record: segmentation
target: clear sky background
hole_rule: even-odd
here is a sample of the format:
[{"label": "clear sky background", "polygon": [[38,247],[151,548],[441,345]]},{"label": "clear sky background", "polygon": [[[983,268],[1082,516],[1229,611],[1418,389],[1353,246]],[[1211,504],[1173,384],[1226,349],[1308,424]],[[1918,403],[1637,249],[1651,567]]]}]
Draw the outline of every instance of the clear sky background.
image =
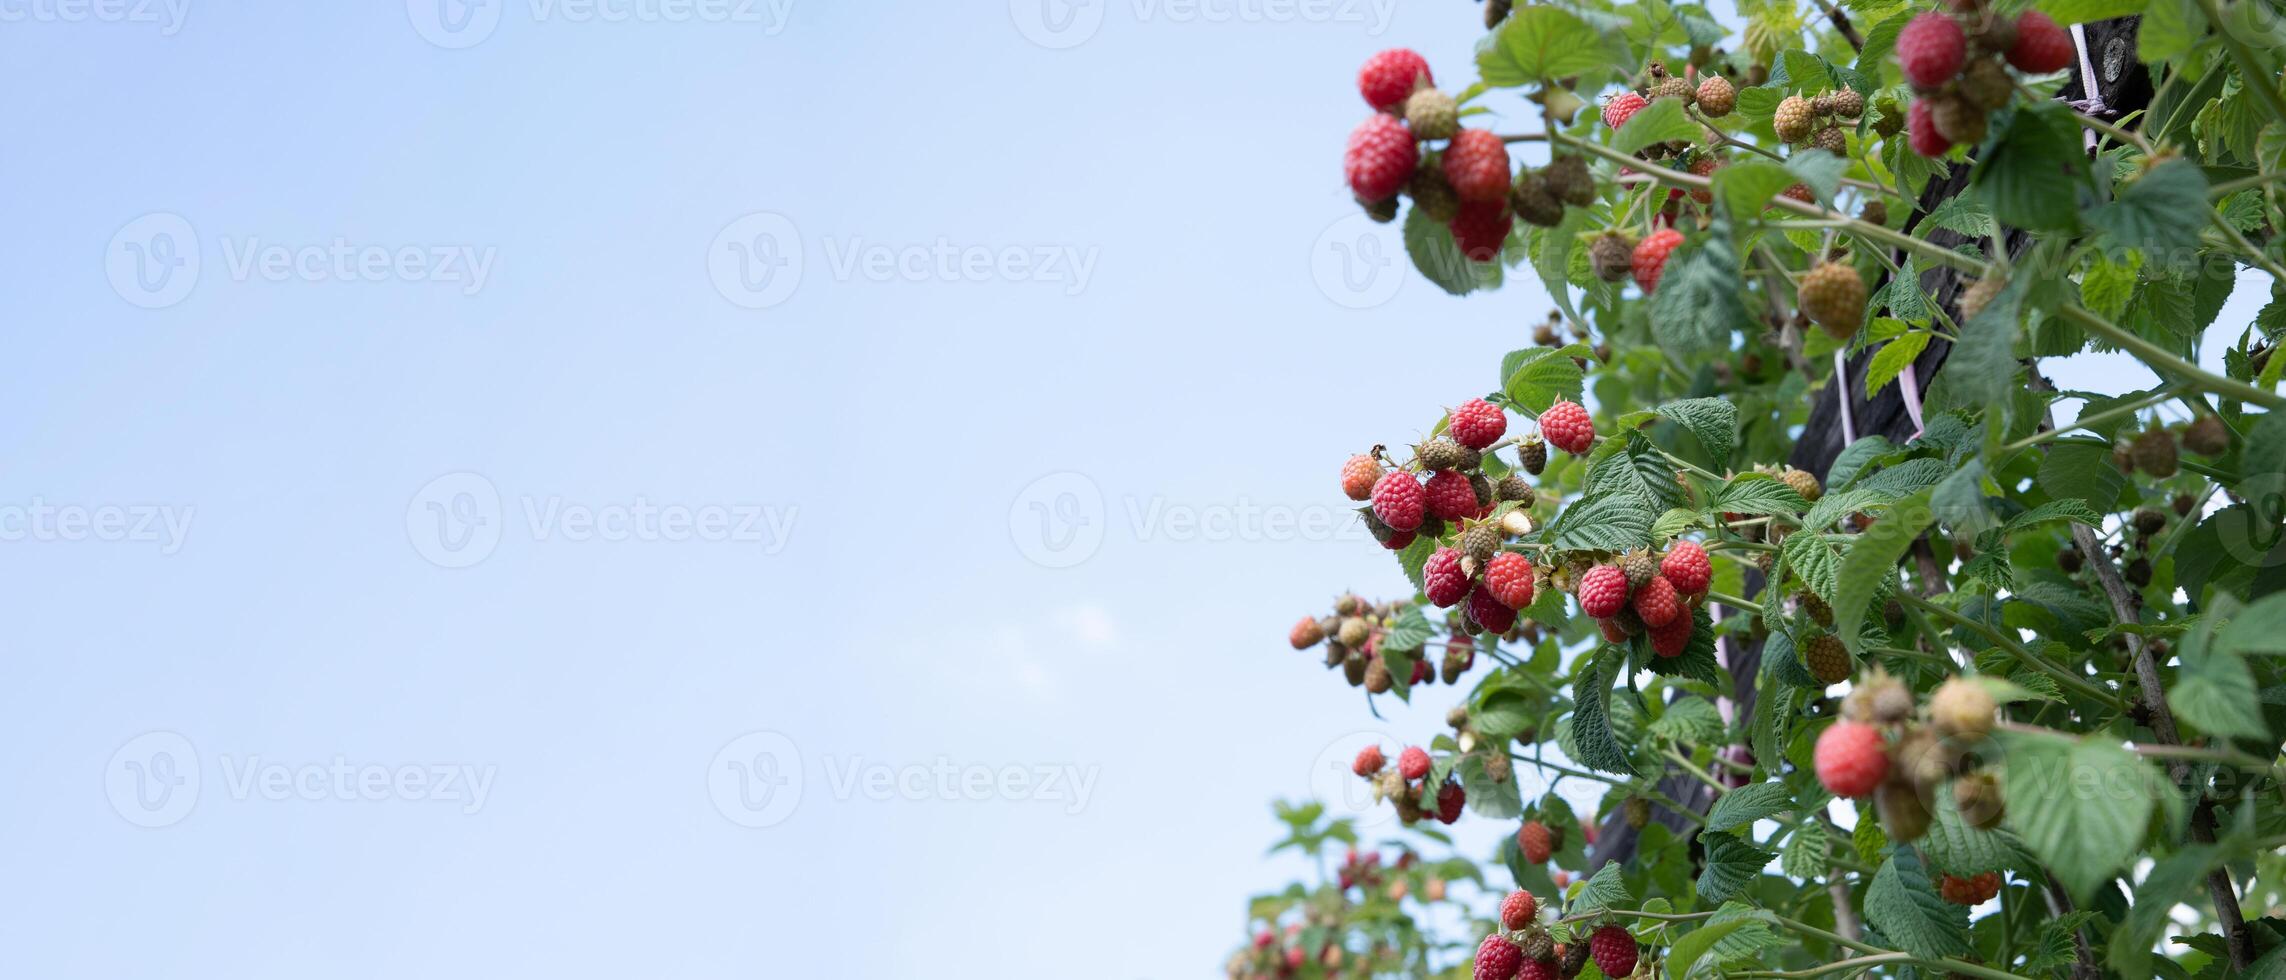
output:
[{"label": "clear sky background", "polygon": [[[1310,794],[1372,724],[1361,696],[1283,645],[1286,626],[1345,588],[1390,595],[1403,579],[1345,516],[1333,474],[1347,453],[1416,439],[1443,406],[1476,395],[1549,304],[1535,283],[1456,302],[1407,272],[1394,230],[1362,225],[1338,176],[1342,138],[1364,114],[1351,77],[1368,52],[1404,43],[1459,85],[1481,22],[1468,4],[976,0],[939,4],[518,0],[506,3],[0,5],[0,291],[0,584],[9,619],[0,700],[0,976],[1202,976],[1242,939],[1243,900],[1303,870],[1260,855],[1277,831],[1267,801]],[[1424,742],[1453,696],[1441,686],[1388,729]],[[1478,854],[1506,827],[1464,826]]]}]

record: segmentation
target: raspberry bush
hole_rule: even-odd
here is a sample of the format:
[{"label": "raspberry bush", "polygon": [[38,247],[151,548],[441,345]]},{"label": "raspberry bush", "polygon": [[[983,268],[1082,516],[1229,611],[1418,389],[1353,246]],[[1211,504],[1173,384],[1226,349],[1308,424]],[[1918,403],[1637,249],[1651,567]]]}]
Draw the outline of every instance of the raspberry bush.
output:
[{"label": "raspberry bush", "polygon": [[[1426,357],[1392,367],[1492,385],[1354,438],[1363,451],[1320,464],[1395,564],[1379,600],[1346,593],[1301,619],[1266,622],[1368,699],[1436,700],[1448,727],[1334,762],[1403,828],[1379,843],[1318,803],[1280,804],[1286,847],[1341,862],[1320,881],[1255,898],[1232,977],[2286,977],[2286,418],[2275,346],[2286,333],[2286,19],[2269,0],[1744,1],[1727,21],[1694,3],[1559,3],[1488,2],[1474,65],[1439,65],[1403,48],[1371,56],[1356,81],[1373,114],[1350,135],[1344,174],[1369,216],[1397,222],[1419,274],[1458,297],[1534,276],[1557,307],[1544,322],[1489,313],[1480,328],[1519,335],[1500,364],[1458,369]],[[2059,390],[2052,362],[2093,351],[2139,361],[2100,390]],[[1465,820],[1496,830],[1497,849],[1474,854],[1437,828]]]}]

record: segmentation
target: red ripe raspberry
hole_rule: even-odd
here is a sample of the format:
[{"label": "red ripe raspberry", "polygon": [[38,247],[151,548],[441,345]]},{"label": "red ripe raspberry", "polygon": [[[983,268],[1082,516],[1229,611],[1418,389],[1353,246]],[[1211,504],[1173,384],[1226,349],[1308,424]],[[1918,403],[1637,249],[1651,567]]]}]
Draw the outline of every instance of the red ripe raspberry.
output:
[{"label": "red ripe raspberry", "polygon": [[1494,261],[1513,228],[1514,217],[1505,200],[1489,202],[1463,202],[1447,225],[1459,249],[1468,260],[1476,262]]},{"label": "red ripe raspberry", "polygon": [[1607,642],[1620,645],[1628,643],[1630,637],[1618,623],[1609,619],[1597,619],[1596,622],[1602,635]]},{"label": "red ripe raspberry", "polygon": [[1560,964],[1554,961],[1528,960],[1523,961],[1516,980],[1561,980]]},{"label": "red ripe raspberry", "polygon": [[1473,971],[1473,980],[1514,980],[1525,961],[1522,950],[1505,938],[1497,934],[1485,936],[1476,952]]},{"label": "red ripe raspberry", "polygon": [[1596,844],[1600,831],[1598,825],[1583,816],[1580,820],[1580,829],[1586,844],[1591,847]]},{"label": "red ripe raspberry", "polygon": [[1837,722],[1820,735],[1814,749],[1814,768],[1819,781],[1837,797],[1864,798],[1872,794],[1888,774],[1890,763],[1880,731],[1872,725],[1845,720]]},{"label": "red ripe raspberry", "polygon": [[1403,750],[1398,761],[1398,770],[1401,777],[1409,781],[1423,779],[1431,770],[1431,759],[1424,750],[1416,746],[1411,746]]},{"label": "red ripe raspberry", "polygon": [[1660,573],[1680,592],[1691,595],[1703,594],[1708,589],[1711,579],[1711,563],[1706,551],[1695,542],[1679,541],[1672,545],[1661,562]]},{"label": "red ripe raspberry", "polygon": [[1672,623],[1685,614],[1677,589],[1662,576],[1655,576],[1634,592],[1633,601],[1634,608],[1645,624],[1655,631]]},{"label": "red ripe raspberry", "polygon": [[1506,430],[1505,412],[1497,406],[1479,398],[1470,400],[1451,410],[1448,431],[1454,440],[1471,449],[1482,450],[1500,439]]},{"label": "red ripe raspberry", "polygon": [[1916,99],[1911,105],[1907,114],[1907,123],[1909,146],[1915,152],[1926,157],[1939,157],[1945,154],[1954,143],[1936,127],[1933,110],[1928,100]]},{"label": "red ripe raspberry", "polygon": [[1636,245],[1631,258],[1632,269],[1636,282],[1647,295],[1655,290],[1669,256],[1684,240],[1681,233],[1671,228],[1660,228],[1644,238]]},{"label": "red ripe raspberry", "polygon": [[2072,63],[2077,52],[2068,32],[2047,15],[2036,10],[2027,10],[2015,21],[2016,40],[2006,53],[2007,61],[2019,70],[2031,74],[2044,74],[2061,70]]},{"label": "red ripe raspberry", "polygon": [[1611,565],[1599,565],[1588,570],[1582,577],[1576,589],[1576,594],[1584,614],[1597,619],[1604,619],[1616,615],[1626,603],[1628,596],[1628,582],[1622,569]]},{"label": "red ripe raspberry", "polygon": [[1653,650],[1657,656],[1669,658],[1681,656],[1687,649],[1695,628],[1694,618],[1686,614],[1677,616],[1666,625],[1649,629]]},{"label": "red ripe raspberry", "polygon": [[1376,114],[1363,122],[1350,135],[1344,156],[1345,174],[1349,185],[1358,200],[1370,203],[1394,198],[1411,177],[1418,161],[1417,149],[1411,133],[1394,117]]},{"label": "red ripe raspberry", "polygon": [[1425,659],[1415,659],[1408,682],[1409,685],[1420,685],[1430,680],[1434,675],[1433,670]]},{"label": "red ripe raspberry", "polygon": [[1366,454],[1358,454],[1349,458],[1341,468],[1340,483],[1345,496],[1352,500],[1361,501],[1370,499],[1375,484],[1381,478],[1383,471],[1378,461]]},{"label": "red ripe raspberry", "polygon": [[1520,553],[1503,551],[1495,555],[1485,567],[1483,590],[1495,600],[1512,609],[1522,609],[1530,605],[1534,597],[1534,569],[1529,559]]},{"label": "red ripe raspberry", "polygon": [[1905,26],[1898,36],[1894,49],[1907,81],[1920,90],[1933,90],[1942,86],[1961,71],[1966,57],[1966,38],[1958,22],[1948,15],[1929,10],[1917,16]]},{"label": "red ripe raspberry", "polygon": [[1485,630],[1497,634],[1504,634],[1514,627],[1517,612],[1492,596],[1488,590],[1479,588],[1471,594],[1467,608],[1469,618]]},{"label": "red ripe raspberry", "polygon": [[1353,773],[1359,777],[1370,778],[1382,770],[1386,761],[1379,745],[1369,745],[1359,751],[1353,762]]},{"label": "red ripe raspberry", "polygon": [[1419,85],[1433,85],[1434,81],[1427,63],[1422,56],[1411,50],[1399,48],[1382,51],[1368,58],[1359,71],[1358,82],[1360,93],[1368,104],[1378,110],[1389,110],[1401,105]]},{"label": "red ripe raspberry", "polygon": [[1500,905],[1500,919],[1505,929],[1522,930],[1534,920],[1537,910],[1536,900],[1530,892],[1523,890],[1512,891]]},{"label": "red ripe raspberry", "polygon": [[1606,925],[1597,929],[1590,937],[1591,958],[1606,977],[1622,978],[1630,975],[1634,971],[1638,955],[1637,941],[1628,931],[1618,925]]},{"label": "red ripe raspberry", "polygon": [[1437,819],[1442,823],[1449,825],[1455,823],[1462,813],[1465,805],[1465,790],[1458,782],[1448,781],[1439,789],[1436,800],[1437,806]]},{"label": "red ripe raspberry", "polygon": [[1453,137],[1442,156],[1444,176],[1462,201],[1487,202],[1503,202],[1509,194],[1511,176],[1505,142],[1497,135],[1484,129],[1463,129]]},{"label": "red ripe raspberry", "polygon": [[1573,455],[1585,455],[1595,439],[1594,422],[1582,405],[1565,400],[1559,400],[1540,416],[1539,423],[1543,437],[1548,444]]},{"label": "red ripe raspberry", "polygon": [[1466,476],[1454,470],[1438,470],[1430,475],[1424,487],[1425,503],[1428,513],[1443,520],[1451,521],[1473,516],[1479,507],[1472,485]]},{"label": "red ripe raspberry", "polygon": [[1401,551],[1410,545],[1417,536],[1415,531],[1394,532],[1382,543],[1386,549],[1394,551]]},{"label": "red ripe raspberry", "polygon": [[1945,875],[1941,876],[1938,885],[1941,897],[1947,902],[1967,906],[1974,906],[1989,900],[1998,893],[2001,883],[2001,875],[1995,871],[1988,871],[1967,878]]},{"label": "red ripe raspberry", "polygon": [[1400,471],[1393,471],[1384,475],[1375,485],[1371,495],[1373,514],[1394,531],[1409,532],[1416,530],[1423,521],[1426,505],[1426,495],[1420,483],[1412,474]]},{"label": "red ripe raspberry", "polygon": [[1602,108],[1602,117],[1607,126],[1617,129],[1623,126],[1629,118],[1649,104],[1648,100],[1639,94],[1630,91],[1620,93],[1605,102]]},{"label": "red ripe raspberry", "polygon": [[1440,548],[1429,557],[1423,567],[1424,591],[1432,603],[1439,607],[1450,607],[1457,604],[1468,595],[1470,583],[1462,568],[1462,554],[1453,547]]},{"label": "red ripe raspberry", "polygon": [[1547,827],[1539,821],[1533,820],[1525,823],[1520,829],[1517,836],[1518,845],[1526,861],[1531,864],[1543,864],[1551,857],[1553,849],[1552,835]]}]

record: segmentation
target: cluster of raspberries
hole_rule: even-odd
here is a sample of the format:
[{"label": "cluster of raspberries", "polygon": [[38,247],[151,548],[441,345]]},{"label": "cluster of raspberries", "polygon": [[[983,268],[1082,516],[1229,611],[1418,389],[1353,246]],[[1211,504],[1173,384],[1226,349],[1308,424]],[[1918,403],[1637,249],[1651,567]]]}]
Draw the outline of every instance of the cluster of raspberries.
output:
[{"label": "cluster of raspberries", "polygon": [[1368,745],[1358,753],[1353,762],[1353,773],[1373,784],[1376,797],[1393,801],[1402,821],[1409,825],[1431,816],[1446,826],[1455,823],[1464,810],[1467,795],[1458,780],[1450,773],[1432,790],[1427,781],[1433,767],[1429,753],[1417,746],[1406,747],[1401,753],[1394,768],[1389,767],[1379,745]]},{"label": "cluster of raspberries", "polygon": [[1677,541],[1661,556],[1642,548],[1625,556],[1619,564],[1594,565],[1578,578],[1574,592],[1584,614],[1597,620],[1604,637],[1611,642],[1625,644],[1633,636],[1649,633],[1655,654],[1674,658],[1685,653],[1695,627],[1691,607],[1705,596],[1711,577],[1711,564],[1704,549],[1691,541]]},{"label": "cluster of raspberries", "polygon": [[[1297,651],[1325,644],[1325,665],[1329,670],[1339,668],[1351,687],[1362,687],[1375,695],[1389,692],[1397,679],[1379,647],[1389,625],[1405,611],[1410,602],[1371,603],[1351,593],[1337,598],[1331,615],[1323,617],[1303,616],[1289,629],[1289,643]],[[1444,683],[1454,684],[1475,664],[1476,642],[1464,632],[1457,629],[1444,648],[1441,672]],[[1415,686],[1434,682],[1440,674],[1425,656],[1413,660],[1407,683]]]},{"label": "cluster of raspberries", "polygon": [[1996,14],[1975,0],[1958,6],[1957,12],[1928,11],[1917,16],[1901,30],[1894,51],[1908,83],[1920,94],[1905,115],[1910,148],[1923,156],[1940,157],[1957,144],[1976,144],[1986,136],[1989,113],[2007,104],[2015,85],[2004,64],[2033,75],[2057,72],[2074,63],[2077,51],[2066,29],[2038,10],[2027,10],[2012,19]]},{"label": "cluster of raspberries", "polygon": [[1351,133],[1344,154],[1345,176],[1354,197],[1375,221],[1394,220],[1401,193],[1429,218],[1446,225],[1461,253],[1472,262],[1494,261],[1518,218],[1548,228],[1562,223],[1565,206],[1586,207],[1595,201],[1595,183],[1584,158],[1559,154],[1547,167],[1513,173],[1505,139],[1487,129],[1462,128],[1458,100],[1435,87],[1432,72],[1422,55],[1407,49],[1389,49],[1371,56],[1360,69],[1357,81],[1360,94],[1374,112]]},{"label": "cluster of raspberries", "polygon": [[[1842,702],[1842,718],[1823,730],[1813,748],[1813,769],[1820,783],[1838,798],[1870,799],[1886,838],[1902,845],[1925,835],[1934,819],[1930,808],[1947,786],[1963,823],[1983,830],[1998,827],[2006,813],[2000,782],[1978,766],[1982,745],[1996,726],[1997,704],[1991,692],[1978,680],[1956,676],[1937,687],[1923,710],[1905,685],[1875,667]],[[1959,894],[1977,897],[1962,904],[1976,904],[1990,897],[1980,879],[1970,879]]]},{"label": "cluster of raspberries", "polygon": [[1499,910],[1500,929],[1484,937],[1476,951],[1471,972],[1474,980],[1555,980],[1577,976],[1591,958],[1604,977],[1625,978],[1634,973],[1640,953],[1636,938],[1623,927],[1606,922],[1588,934],[1586,942],[1556,942],[1549,929],[1538,921],[1538,902],[1529,892],[1518,890],[1507,895]]}]

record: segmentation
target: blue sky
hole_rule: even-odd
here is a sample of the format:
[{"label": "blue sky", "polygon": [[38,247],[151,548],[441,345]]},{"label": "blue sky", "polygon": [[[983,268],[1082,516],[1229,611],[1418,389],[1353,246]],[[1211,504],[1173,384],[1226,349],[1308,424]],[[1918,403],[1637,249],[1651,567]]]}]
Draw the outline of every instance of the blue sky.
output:
[{"label": "blue sky", "polygon": [[[1271,797],[1309,794],[1328,748],[1371,726],[1359,696],[1282,644],[1285,626],[1347,587],[1382,595],[1402,587],[1393,562],[1345,522],[1332,475],[1347,453],[1417,438],[1442,406],[1474,395],[1549,305],[1534,283],[1459,302],[1407,274],[1394,232],[1360,226],[1338,175],[1341,139],[1364,114],[1350,80],[1365,54],[1402,42],[1460,83],[1479,21],[1459,5],[1138,0],[884,5],[715,2],[101,6],[42,0],[0,5],[1,179],[0,273],[11,352],[0,371],[0,583],[14,603],[1,710],[0,974],[26,976],[948,975],[1185,977],[1212,970],[1240,936],[1244,899],[1300,870],[1265,859]],[[1388,725],[1418,741],[1442,727],[1441,689]]]}]

